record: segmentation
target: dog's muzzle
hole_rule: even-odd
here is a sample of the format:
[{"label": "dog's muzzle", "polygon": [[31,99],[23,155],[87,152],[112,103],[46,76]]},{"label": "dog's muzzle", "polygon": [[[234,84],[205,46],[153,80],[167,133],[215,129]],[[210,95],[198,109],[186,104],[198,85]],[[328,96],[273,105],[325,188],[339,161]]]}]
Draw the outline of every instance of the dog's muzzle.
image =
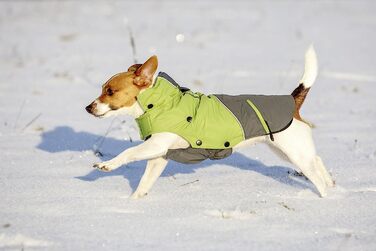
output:
[{"label": "dog's muzzle", "polygon": [[96,102],[93,102],[85,108],[88,113],[93,114],[93,110],[95,109],[97,105]]}]

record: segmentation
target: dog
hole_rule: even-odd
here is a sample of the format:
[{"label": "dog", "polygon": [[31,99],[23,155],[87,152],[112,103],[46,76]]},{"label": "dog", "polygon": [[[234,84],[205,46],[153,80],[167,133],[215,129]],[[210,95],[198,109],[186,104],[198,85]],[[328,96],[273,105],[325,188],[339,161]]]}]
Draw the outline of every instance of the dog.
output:
[{"label": "dog", "polygon": [[[240,148],[262,142],[266,143],[278,156],[294,164],[296,171],[300,172],[313,183],[321,197],[327,196],[327,188],[336,185],[316,152],[312,136],[311,125],[302,118],[299,111],[311,87],[316,80],[318,69],[316,52],[311,45],[305,55],[305,70],[302,78],[295,90],[290,95],[270,97],[235,95],[238,100],[225,104],[226,97],[232,100],[229,95],[204,95],[200,93],[193,93],[188,89],[180,86],[166,74],[157,74],[158,60],[156,56],[152,56],[144,64],[135,64],[129,67],[127,71],[119,73],[111,77],[102,87],[101,95],[86,107],[87,112],[97,117],[101,118],[124,114],[133,116],[139,124],[141,137],[146,140],[139,145],[125,150],[117,156],[110,160],[94,164],[94,168],[107,172],[134,161],[148,160],[145,171],[136,190],[131,197],[136,199],[147,195],[157,178],[161,175],[170,159],[188,163],[195,163],[207,158],[216,159],[226,157]],[[249,122],[247,117],[242,119],[244,123],[239,123],[239,117],[234,116],[237,108],[231,111],[231,103],[241,104],[242,110],[254,117],[256,121],[249,125],[243,125]],[[286,114],[282,118],[283,124],[272,121],[282,113]],[[208,104],[207,112],[203,114],[198,112],[204,104]],[[180,105],[188,100],[187,108],[175,108],[174,105]],[[247,133],[257,127],[258,132],[246,137]],[[206,118],[215,122],[211,123],[199,121]],[[224,114],[222,120],[217,119],[217,113]],[[265,103],[266,109],[257,107],[260,103]],[[149,99],[154,100],[155,105],[146,103]],[[286,108],[280,108],[283,101]],[[191,110],[194,115],[187,115]],[[168,113],[174,109],[175,113]],[[259,98],[263,99],[257,104]],[[268,98],[273,99],[270,103]]]}]

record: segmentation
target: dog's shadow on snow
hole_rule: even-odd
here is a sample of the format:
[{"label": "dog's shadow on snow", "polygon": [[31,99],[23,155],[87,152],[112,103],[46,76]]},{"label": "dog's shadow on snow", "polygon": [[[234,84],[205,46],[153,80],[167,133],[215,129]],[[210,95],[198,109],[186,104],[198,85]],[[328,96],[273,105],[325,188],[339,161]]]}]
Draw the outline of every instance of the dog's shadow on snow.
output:
[{"label": "dog's shadow on snow", "polygon": [[[41,133],[42,141],[36,148],[52,153],[67,151],[90,151],[95,153],[94,149],[96,145],[100,145],[98,158],[104,161],[112,158],[127,148],[140,144],[142,141],[133,142],[116,139],[109,137],[103,138],[102,136],[86,132],[76,132],[71,127],[65,126],[59,126],[52,130]],[[169,162],[167,167],[161,176],[164,177],[169,177],[178,173],[183,174],[193,173],[197,169],[207,167],[216,164],[223,164],[249,171],[254,171],[282,183],[296,187],[309,188],[308,184],[301,180],[293,179],[289,177],[290,168],[281,166],[267,166],[260,162],[249,158],[239,153],[233,153],[230,157],[220,160],[213,161],[207,160],[200,163],[187,165],[178,163],[173,161]],[[116,176],[122,176],[128,180],[134,192],[144,171],[146,165],[146,161],[141,161],[128,164],[111,172],[102,172],[94,169],[84,176],[74,177],[81,180],[92,182],[105,177]],[[89,168],[93,163],[87,163]]]}]

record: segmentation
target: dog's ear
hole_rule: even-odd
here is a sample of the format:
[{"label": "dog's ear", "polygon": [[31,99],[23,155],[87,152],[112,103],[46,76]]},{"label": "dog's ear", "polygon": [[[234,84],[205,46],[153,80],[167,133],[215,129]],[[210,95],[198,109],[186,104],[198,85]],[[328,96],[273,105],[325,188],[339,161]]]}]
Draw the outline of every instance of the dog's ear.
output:
[{"label": "dog's ear", "polygon": [[127,71],[130,72],[135,72],[138,68],[142,66],[142,64],[135,64],[131,66],[130,66]]},{"label": "dog's ear", "polygon": [[149,86],[151,84],[153,76],[155,73],[157,69],[158,65],[158,61],[157,56],[153,55],[155,56],[150,57],[146,62],[136,69],[135,74],[136,76],[134,80],[134,84],[138,86],[145,87]]}]

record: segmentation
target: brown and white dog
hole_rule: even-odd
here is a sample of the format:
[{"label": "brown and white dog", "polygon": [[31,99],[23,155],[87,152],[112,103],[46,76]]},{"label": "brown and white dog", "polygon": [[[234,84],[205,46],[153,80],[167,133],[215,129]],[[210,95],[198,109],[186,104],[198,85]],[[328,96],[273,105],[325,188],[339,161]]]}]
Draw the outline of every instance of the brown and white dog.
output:
[{"label": "brown and white dog", "polygon": [[[253,138],[244,141],[233,147],[235,153],[239,148],[261,142],[267,143],[278,155],[294,164],[297,171],[302,172],[315,186],[322,197],[327,196],[327,187],[331,187],[335,184],[327,171],[321,159],[316,153],[310,125],[301,118],[299,111],[310,88],[313,84],[316,78],[318,69],[315,51],[312,46],[307,50],[305,57],[305,71],[299,85],[291,94],[294,98],[295,102],[295,109],[294,118],[291,125],[285,130],[275,134],[272,142],[267,135]],[[102,87],[102,94],[85,109],[96,117],[107,117],[122,114],[127,114],[136,118],[142,115],[144,111],[138,103],[137,98],[138,94],[147,88],[150,88],[153,84],[158,64],[157,56],[152,56],[143,64],[136,64],[129,67],[128,71],[117,74],[111,77]],[[180,136],[169,132],[158,133],[153,134],[151,138],[141,144],[126,150],[111,160],[94,164],[94,167],[103,171],[110,171],[131,162],[143,160],[148,160],[146,169],[139,184],[137,189],[131,197],[138,198],[145,196],[166,167],[168,160],[164,158],[169,149],[179,149],[189,147],[189,143]]]}]

